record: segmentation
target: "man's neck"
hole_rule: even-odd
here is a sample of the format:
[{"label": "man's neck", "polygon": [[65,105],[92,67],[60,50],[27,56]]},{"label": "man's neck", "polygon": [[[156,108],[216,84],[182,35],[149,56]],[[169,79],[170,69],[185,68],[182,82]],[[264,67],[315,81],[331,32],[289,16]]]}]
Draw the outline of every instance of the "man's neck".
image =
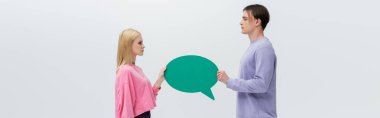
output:
[{"label": "man's neck", "polygon": [[255,41],[260,38],[263,38],[264,36],[263,30],[259,29],[258,30],[254,30],[254,31],[248,34],[249,38],[251,41]]}]

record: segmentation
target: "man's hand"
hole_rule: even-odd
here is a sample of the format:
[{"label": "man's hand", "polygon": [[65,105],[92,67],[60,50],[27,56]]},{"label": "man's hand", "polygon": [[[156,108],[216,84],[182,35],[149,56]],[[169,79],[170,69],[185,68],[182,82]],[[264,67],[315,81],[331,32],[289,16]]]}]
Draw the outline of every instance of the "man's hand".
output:
[{"label": "man's hand", "polygon": [[218,80],[224,83],[225,85],[227,82],[227,81],[229,78],[225,71],[223,70],[221,70],[217,72],[217,76]]}]

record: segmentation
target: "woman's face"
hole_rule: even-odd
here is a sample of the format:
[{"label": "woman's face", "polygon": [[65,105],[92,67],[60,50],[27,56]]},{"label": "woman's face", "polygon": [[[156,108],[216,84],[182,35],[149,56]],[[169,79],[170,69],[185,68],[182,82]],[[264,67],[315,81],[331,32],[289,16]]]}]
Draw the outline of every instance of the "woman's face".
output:
[{"label": "woman's face", "polygon": [[132,52],[135,56],[136,55],[142,56],[143,55],[145,46],[144,47],[143,41],[141,36],[139,37],[135,40],[134,41],[132,45]]}]

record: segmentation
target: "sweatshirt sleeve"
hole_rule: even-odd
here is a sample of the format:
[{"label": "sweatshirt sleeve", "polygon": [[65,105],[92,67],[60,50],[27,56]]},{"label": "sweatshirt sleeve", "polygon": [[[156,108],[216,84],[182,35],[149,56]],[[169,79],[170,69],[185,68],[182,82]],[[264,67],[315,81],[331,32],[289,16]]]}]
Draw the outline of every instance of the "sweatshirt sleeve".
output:
[{"label": "sweatshirt sleeve", "polygon": [[[256,51],[254,57],[256,61],[255,65],[256,67],[255,75],[251,78],[247,79],[238,78],[232,79],[233,78],[228,79],[227,83],[227,87],[231,89],[239,92],[258,93],[263,93],[267,92],[269,86],[274,75],[275,69],[275,63],[276,59],[273,48],[265,47],[267,48],[262,48]],[[243,71],[248,71],[246,70],[240,70]]]},{"label": "sweatshirt sleeve", "polygon": [[133,110],[134,102],[133,97],[134,89],[131,79],[132,79],[130,73],[126,72],[122,72],[124,73],[121,73],[121,77],[118,79],[117,79],[115,95],[116,94],[115,100],[116,106],[115,104],[116,110],[116,118],[134,118],[134,114],[135,115]]}]

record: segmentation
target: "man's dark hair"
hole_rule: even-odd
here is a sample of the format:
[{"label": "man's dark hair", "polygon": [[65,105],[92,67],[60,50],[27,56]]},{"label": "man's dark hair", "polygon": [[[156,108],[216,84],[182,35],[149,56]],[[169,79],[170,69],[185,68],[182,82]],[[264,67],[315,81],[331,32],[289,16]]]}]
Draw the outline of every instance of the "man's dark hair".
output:
[{"label": "man's dark hair", "polygon": [[253,4],[255,5],[250,5],[244,8],[243,11],[247,11],[248,13],[252,13],[251,14],[254,18],[262,20],[261,21],[261,25],[263,29],[263,31],[266,27],[270,19],[270,16],[268,11],[267,8],[262,5],[258,4]]}]

